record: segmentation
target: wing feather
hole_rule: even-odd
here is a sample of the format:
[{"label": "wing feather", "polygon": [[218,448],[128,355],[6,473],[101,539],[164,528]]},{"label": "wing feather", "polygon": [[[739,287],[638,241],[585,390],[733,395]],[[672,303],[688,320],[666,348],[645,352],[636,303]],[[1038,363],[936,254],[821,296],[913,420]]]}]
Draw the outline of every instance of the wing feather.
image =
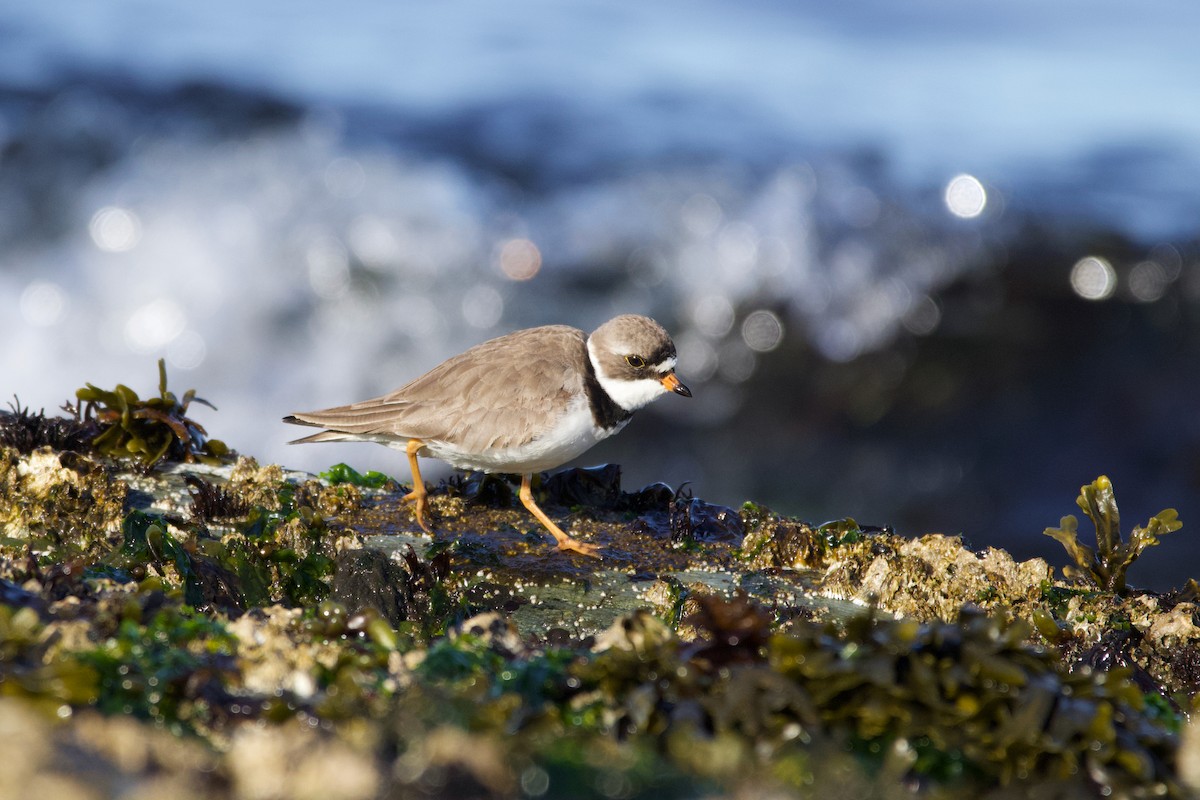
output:
[{"label": "wing feather", "polygon": [[523,445],[551,426],[567,404],[563,402],[582,393],[581,360],[587,358],[585,333],[567,326],[547,326],[519,331],[483,343],[453,357],[393,392],[357,403],[311,412],[297,413],[286,421],[328,429],[299,441],[324,441],[353,438],[441,441],[472,452]]}]

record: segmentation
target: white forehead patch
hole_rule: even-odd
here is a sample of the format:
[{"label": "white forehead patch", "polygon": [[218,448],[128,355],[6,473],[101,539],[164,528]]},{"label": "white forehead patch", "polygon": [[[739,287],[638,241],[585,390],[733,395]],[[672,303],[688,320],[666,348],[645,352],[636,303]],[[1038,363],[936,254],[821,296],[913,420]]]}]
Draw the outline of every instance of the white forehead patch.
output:
[{"label": "white forehead patch", "polygon": [[660,374],[665,374],[665,373],[675,369],[677,362],[677,356],[671,356],[658,364],[654,365],[651,369]]}]

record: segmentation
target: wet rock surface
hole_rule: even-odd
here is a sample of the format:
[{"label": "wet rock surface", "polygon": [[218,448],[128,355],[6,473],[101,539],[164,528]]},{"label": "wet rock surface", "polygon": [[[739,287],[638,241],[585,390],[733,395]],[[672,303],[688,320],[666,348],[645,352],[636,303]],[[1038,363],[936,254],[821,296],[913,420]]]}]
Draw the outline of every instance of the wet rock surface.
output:
[{"label": "wet rock surface", "polygon": [[865,793],[886,797],[1047,796],[1186,796],[1196,788],[1200,746],[1186,719],[1200,684],[1200,621],[1194,584],[1167,595],[1105,592],[1063,579],[1044,561],[1015,562],[1001,550],[972,551],[952,536],[905,538],[846,519],[816,526],[749,503],[738,509],[715,506],[662,485],[623,491],[618,466],[566,471],[534,481],[538,502],[571,535],[603,547],[601,562],[558,551],[503,478],[461,474],[431,490],[433,535],[420,531],[394,482],[377,489],[325,482],[245,458],[217,465],[172,463],[145,470],[92,453],[6,446],[0,449],[0,738],[13,766],[0,771],[0,795],[229,797],[611,797],[795,795]]}]

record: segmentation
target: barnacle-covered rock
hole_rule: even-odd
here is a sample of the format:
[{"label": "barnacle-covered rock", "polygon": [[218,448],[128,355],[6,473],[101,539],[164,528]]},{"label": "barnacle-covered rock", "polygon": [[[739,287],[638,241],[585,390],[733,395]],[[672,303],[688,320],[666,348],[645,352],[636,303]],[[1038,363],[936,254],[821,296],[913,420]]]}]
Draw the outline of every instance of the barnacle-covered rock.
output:
[{"label": "barnacle-covered rock", "polygon": [[110,548],[120,527],[127,488],[123,482],[114,479],[104,466],[89,459],[42,448],[22,456],[11,449],[0,448],[0,560],[20,558],[31,551],[45,556],[52,552],[56,554],[46,560],[94,559]]},{"label": "barnacle-covered rock", "polygon": [[758,570],[775,567],[794,569],[823,569],[826,565],[826,557],[830,547],[829,539],[825,534],[802,521],[783,519],[763,507],[747,502],[742,509],[742,518],[747,532],[740,548],[749,568]]},{"label": "barnacle-covered rock", "polygon": [[1017,563],[1006,552],[992,548],[978,554],[964,547],[959,538],[933,534],[910,540],[883,534],[868,536],[856,543],[839,547],[831,557],[833,561],[823,581],[825,590],[866,603],[873,603],[891,611],[924,619],[954,619],[962,605],[969,603],[985,608],[1002,606],[1025,610],[1040,600],[1044,584],[1050,580],[1050,567],[1041,558]]},{"label": "barnacle-covered rock", "polygon": [[26,704],[13,698],[0,697],[0,751],[6,755],[0,774],[0,798],[34,798],[183,797],[206,800],[228,797],[227,781],[220,766],[221,757],[195,738],[179,737],[168,731],[126,716],[108,716],[86,709],[75,715],[70,724],[36,713]]},{"label": "barnacle-covered rock", "polygon": [[249,507],[257,506],[272,511],[278,511],[282,505],[280,493],[291,489],[285,481],[282,468],[275,464],[260,466],[255,458],[247,456],[240,456],[234,465],[228,480],[229,490],[233,492]]}]

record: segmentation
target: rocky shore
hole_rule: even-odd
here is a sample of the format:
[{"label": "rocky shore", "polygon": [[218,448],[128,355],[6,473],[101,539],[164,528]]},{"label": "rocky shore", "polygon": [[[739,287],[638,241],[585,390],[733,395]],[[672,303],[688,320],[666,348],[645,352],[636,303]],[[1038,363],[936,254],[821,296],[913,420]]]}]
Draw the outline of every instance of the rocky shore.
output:
[{"label": "rocky shore", "polygon": [[628,491],[615,465],[542,476],[538,501],[575,536],[603,547],[602,562],[560,553],[522,509],[504,478],[460,474],[431,490],[435,534],[420,532],[394,480],[340,466],[319,478],[234,454],[186,416],[192,393],[176,398],[162,378],[159,398],[81,389],[79,411],[53,418],[18,407],[0,417],[0,748],[0,797],[119,798],[696,797],[1188,797],[1200,789],[1200,730],[1188,722],[1200,684],[1200,640],[1195,582],[1163,595],[1133,590],[1125,573],[1141,551],[1180,526],[1169,509],[1123,535],[1111,486],[1103,477],[1080,491],[1079,507],[1097,525],[1097,548],[1084,547],[1073,516],[1046,531],[1064,543],[1066,571],[1040,560],[1017,562],[1001,550],[972,551],[953,536],[907,539],[845,519],[814,525],[753,504],[724,508],[660,484]]}]

